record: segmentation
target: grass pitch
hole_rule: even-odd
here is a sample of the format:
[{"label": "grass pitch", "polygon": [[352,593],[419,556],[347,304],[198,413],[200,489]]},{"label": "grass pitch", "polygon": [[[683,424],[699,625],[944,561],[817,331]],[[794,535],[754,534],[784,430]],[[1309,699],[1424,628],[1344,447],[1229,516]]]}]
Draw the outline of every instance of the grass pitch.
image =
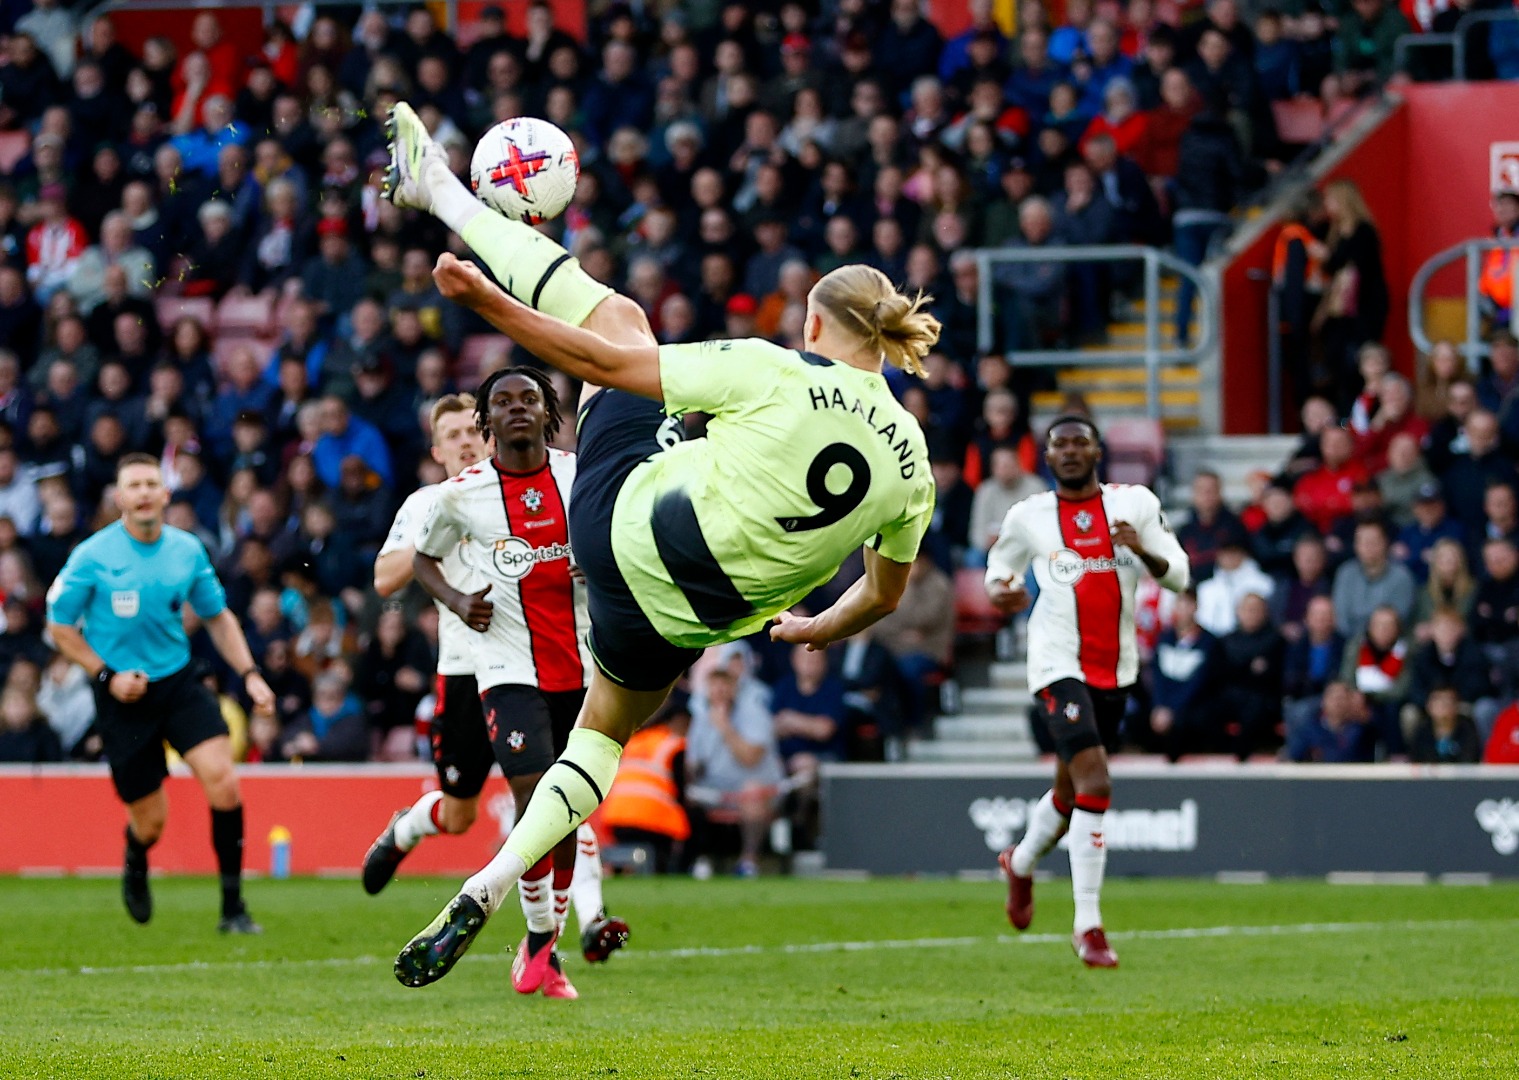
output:
[{"label": "grass pitch", "polygon": [[127,920],[113,880],[0,880],[0,1076],[71,1078],[611,1078],[1105,1078],[1519,1077],[1519,887],[1337,887],[1307,882],[1244,887],[1185,881],[1110,881],[1103,906],[1123,966],[1114,972],[1083,970],[1067,944],[1071,910],[1067,881],[1041,882],[1038,916],[1029,934],[1015,937],[1001,915],[1002,888],[989,882],[763,880],[759,881],[611,880],[607,898],[634,927],[631,945],[604,967],[588,968],[575,953],[567,969],[583,995],[579,1003],[517,997],[509,987],[507,950],[523,933],[515,904],[502,911],[448,979],[423,990],[403,989],[390,974],[394,952],[446,902],[457,882],[400,879],[378,898],[365,897],[356,881],[252,882],[249,905],[268,933],[257,939],[218,936],[214,883],[201,879],[155,880],[155,920],[145,928]]}]

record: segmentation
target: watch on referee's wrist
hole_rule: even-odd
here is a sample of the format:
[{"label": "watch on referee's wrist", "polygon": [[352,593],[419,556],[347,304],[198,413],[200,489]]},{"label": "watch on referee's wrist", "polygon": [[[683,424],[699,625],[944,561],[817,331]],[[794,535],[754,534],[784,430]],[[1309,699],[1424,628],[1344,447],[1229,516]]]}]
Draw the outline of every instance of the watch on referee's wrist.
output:
[{"label": "watch on referee's wrist", "polygon": [[95,676],[95,682],[104,687],[109,687],[111,681],[117,673],[116,670],[108,666],[102,666]]},{"label": "watch on referee's wrist", "polygon": [[240,679],[245,682],[251,676],[256,674],[262,676],[263,674],[261,667],[256,664],[250,667],[240,674]]}]

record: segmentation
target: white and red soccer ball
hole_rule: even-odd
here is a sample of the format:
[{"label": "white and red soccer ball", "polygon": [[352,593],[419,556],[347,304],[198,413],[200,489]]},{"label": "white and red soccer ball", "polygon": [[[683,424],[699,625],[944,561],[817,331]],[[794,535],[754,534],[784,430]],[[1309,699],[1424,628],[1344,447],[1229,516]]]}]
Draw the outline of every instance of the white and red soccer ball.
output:
[{"label": "white and red soccer ball", "polygon": [[579,170],[578,155],[569,136],[552,123],[537,118],[521,117],[500,122],[488,131],[477,144],[471,162],[471,186],[479,199],[507,218],[529,224],[538,224],[561,214],[574,196]]}]

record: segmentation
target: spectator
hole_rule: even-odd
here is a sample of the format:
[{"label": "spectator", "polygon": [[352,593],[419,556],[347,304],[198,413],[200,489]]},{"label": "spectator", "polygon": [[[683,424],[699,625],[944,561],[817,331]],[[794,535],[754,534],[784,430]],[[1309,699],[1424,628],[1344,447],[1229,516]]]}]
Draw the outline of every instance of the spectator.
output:
[{"label": "spectator", "polygon": [[1344,657],[1346,640],[1336,628],[1333,602],[1326,596],[1318,596],[1310,600],[1300,629],[1288,646],[1284,657],[1283,694],[1290,701],[1314,700],[1323,694],[1328,683],[1338,677]]},{"label": "spectator", "polygon": [[[1413,652],[1407,695],[1416,713],[1418,704],[1439,688],[1453,688],[1464,711],[1477,712],[1483,728],[1488,730],[1498,710],[1488,662],[1480,645],[1470,638],[1464,617],[1455,609],[1441,609],[1432,617],[1425,632],[1429,638]],[[1404,730],[1411,740],[1414,717],[1404,713]]]},{"label": "spectator", "polygon": [[1475,763],[1482,759],[1482,744],[1476,726],[1471,719],[1460,711],[1460,701],[1454,687],[1440,687],[1428,693],[1412,738],[1410,757],[1414,762],[1434,764],[1458,764]]},{"label": "spectator", "polygon": [[1487,522],[1485,539],[1505,539],[1519,546],[1519,504],[1514,487],[1500,481],[1488,485],[1484,495],[1483,507]]},{"label": "spectator", "polygon": [[1454,544],[1459,548],[1464,535],[1459,524],[1445,515],[1445,503],[1438,483],[1425,483],[1418,489],[1413,499],[1412,520],[1399,531],[1392,554],[1409,568],[1420,585],[1429,579],[1430,564],[1438,545],[1443,541]]},{"label": "spectator", "polygon": [[1017,446],[1000,444],[991,451],[991,475],[976,488],[972,505],[969,535],[970,551],[984,561],[985,555],[1000,533],[1003,518],[1011,507],[1024,499],[1050,489],[1041,476],[1024,471]]},{"label": "spectator", "polygon": [[602,825],[612,830],[619,843],[652,846],[655,873],[668,874],[690,833],[690,822],[679,793],[685,785],[686,735],[690,721],[685,694],[677,690],[661,711],[631,737],[619,760],[617,778],[599,812]]},{"label": "spectator", "polygon": [[1215,704],[1221,748],[1245,762],[1251,754],[1276,742],[1280,725],[1284,675],[1284,641],[1269,621],[1268,601],[1257,593],[1246,593],[1237,604],[1235,627],[1219,639],[1219,687]]},{"label": "spectator", "polygon": [[[1450,387],[1459,381],[1471,381],[1465,358],[1450,340],[1441,340],[1435,342],[1419,371],[1416,399],[1417,412],[1433,426],[1446,416],[1447,397]],[[1519,207],[1519,197],[1514,201]]]},{"label": "spectator", "polygon": [[1350,639],[1345,651],[1340,674],[1342,680],[1354,686],[1366,700],[1381,741],[1390,754],[1402,754],[1404,745],[1397,712],[1406,697],[1412,673],[1407,644],[1403,639],[1403,620],[1392,606],[1378,606],[1369,615],[1363,633]]},{"label": "spectator", "polygon": [[849,760],[901,760],[903,753],[904,717],[901,678],[891,653],[875,640],[872,631],[868,629],[843,641],[834,658],[835,673],[843,683],[845,690],[846,721],[849,743]]},{"label": "spectator", "polygon": [[1305,400],[1300,410],[1302,433],[1301,439],[1283,469],[1283,480],[1294,485],[1303,476],[1322,465],[1321,442],[1323,433],[1328,428],[1337,426],[1338,415],[1333,405],[1324,396],[1314,395]]},{"label": "spectator", "polygon": [[[1065,321],[1062,309],[1067,283],[1066,265],[1057,261],[999,263],[994,272],[996,283],[1005,293],[1003,341],[1011,348],[1036,348],[1053,342],[1064,335]],[[1012,245],[1014,250],[1029,251],[1061,243],[1063,239],[1056,236],[1056,217],[1050,202],[1039,195],[1024,200],[1019,210],[1019,225],[1023,240]]]},{"label": "spectator", "polygon": [[1363,695],[1348,683],[1336,680],[1326,687],[1317,713],[1306,718],[1289,731],[1285,754],[1289,760],[1300,762],[1347,763],[1372,762],[1375,748],[1375,734],[1369,725],[1370,715]]},{"label": "spectator", "polygon": [[1486,534],[1487,522],[1484,507],[1487,487],[1495,483],[1519,486],[1519,475],[1511,459],[1501,450],[1497,417],[1489,411],[1478,409],[1468,415],[1464,428],[1466,451],[1456,455],[1440,477],[1448,502],[1468,539],[1472,541]]},{"label": "spectator", "polygon": [[1158,748],[1173,762],[1185,752],[1210,749],[1214,710],[1211,695],[1220,674],[1219,641],[1199,625],[1195,618],[1197,603],[1195,592],[1189,588],[1176,595],[1172,612],[1172,625],[1161,632],[1151,670],[1152,706],[1149,718],[1149,737],[1145,742]]},{"label": "spectator", "polygon": [[1420,442],[1429,434],[1429,426],[1414,410],[1413,387],[1406,378],[1396,373],[1387,373],[1380,378],[1376,411],[1369,421],[1367,429],[1358,441],[1357,454],[1364,462],[1368,471],[1374,474],[1382,472],[1388,465],[1389,443],[1399,435],[1407,435]]},{"label": "spectator", "polygon": [[1302,476],[1294,490],[1294,499],[1298,507],[1322,534],[1332,532],[1338,520],[1352,513],[1352,492],[1359,485],[1370,485],[1370,477],[1364,465],[1354,457],[1354,439],[1348,431],[1337,427],[1326,427],[1320,438],[1321,464]]},{"label": "spectator", "polygon": [[1519,764],[1519,702],[1514,702],[1501,712],[1485,745],[1482,761],[1489,764]]},{"label": "spectator", "polygon": [[1502,331],[1489,338],[1488,373],[1478,380],[1477,387],[1479,402],[1483,408],[1502,416],[1508,402],[1514,399],[1515,392],[1519,390],[1519,343],[1509,331]]},{"label": "spectator", "polygon": [[348,683],[343,674],[325,673],[313,680],[313,702],[308,710],[283,730],[279,753],[285,759],[295,761],[362,761],[367,758],[370,748],[363,707],[355,695],[349,692]]},{"label": "spectator", "polygon": [[1341,16],[1335,43],[1335,70],[1350,80],[1351,88],[1356,91],[1387,81],[1395,72],[1395,44],[1399,37],[1412,33],[1412,28],[1397,7],[1384,0],[1352,0],[1349,11]]},{"label": "spectator", "polygon": [[66,203],[66,191],[62,184],[52,183],[39,189],[39,222],[30,229],[27,239],[27,279],[37,300],[44,303],[58,290],[69,283],[87,246],[87,238],[82,225],[68,214]]},{"label": "spectator", "polygon": [[101,748],[99,736],[91,731],[95,721],[96,708],[92,682],[82,669],[60,655],[54,655],[45,668],[37,699],[38,708],[58,737],[63,757],[73,759],[91,759],[98,756]]},{"label": "spectator", "polygon": [[[1327,363],[1339,381],[1342,404],[1348,404],[1354,394],[1352,360],[1364,342],[1380,340],[1389,310],[1389,295],[1383,267],[1379,233],[1358,187],[1352,180],[1340,179],[1325,185],[1324,208],[1329,224],[1328,239],[1313,253],[1322,260],[1328,280],[1325,296],[1315,320]],[[1359,0],[1359,4],[1380,3],[1384,0]]]},{"label": "spectator", "polygon": [[119,266],[124,273],[128,292],[135,296],[146,297],[160,284],[152,256],[146,249],[135,245],[131,224],[123,212],[115,211],[105,215],[101,224],[100,243],[86,248],[75,266],[66,286],[75,297],[81,310],[87,314],[107,298],[105,279],[107,268]]},{"label": "spectator", "polygon": [[380,615],[368,648],[356,667],[355,690],[366,704],[368,723],[373,743],[377,749],[371,756],[383,761],[408,761],[416,758],[413,715],[431,680],[434,665],[421,634],[409,626],[400,607],[388,604]]},{"label": "spectator", "polygon": [[64,760],[59,738],[38,709],[34,695],[21,689],[7,688],[0,695],[0,762],[37,764]]},{"label": "spectator", "polygon": [[845,713],[845,689],[842,681],[830,673],[827,656],[798,644],[790,653],[790,668],[775,685],[772,706],[778,750],[790,780],[795,803],[792,819],[794,829],[793,848],[808,850],[814,847],[818,831],[818,788],[820,763],[844,761],[846,752]]},{"label": "spectator", "polygon": [[1290,578],[1293,572],[1294,552],[1300,538],[1308,534],[1317,535],[1311,523],[1295,508],[1290,491],[1286,487],[1273,483],[1266,487],[1261,500],[1264,521],[1249,537],[1249,550],[1261,570],[1276,580]]},{"label": "spectator", "polygon": [[1213,574],[1198,585],[1197,621],[1211,633],[1221,638],[1235,630],[1239,604],[1248,595],[1255,595],[1265,599],[1273,595],[1274,583],[1249,556],[1243,533],[1225,538],[1218,550]]},{"label": "spectator", "polygon": [[20,464],[17,453],[13,448],[0,446],[0,516],[12,522],[20,535],[29,537],[35,529],[42,509],[35,485],[27,470]]},{"label": "spectator", "polygon": [[1519,552],[1510,540],[1494,539],[1483,544],[1483,571],[1475,592],[1470,620],[1474,637],[1487,650],[1490,660],[1506,674],[1506,688],[1512,688],[1519,679]]},{"label": "spectator", "polygon": [[891,653],[911,690],[909,701],[912,707],[909,723],[918,724],[928,717],[937,684],[951,658],[955,619],[952,581],[935,563],[926,550],[922,550],[912,566],[905,591],[896,611],[876,624],[872,637]]},{"label": "spectator", "polygon": [[1475,599],[1476,584],[1468,569],[1468,564],[1464,546],[1452,537],[1436,541],[1429,551],[1427,580],[1418,594],[1414,616],[1415,624],[1422,627],[1440,610],[1449,609],[1456,611],[1464,618],[1468,617]]},{"label": "spectator", "polygon": [[1333,593],[1339,629],[1348,639],[1364,631],[1368,618],[1375,609],[1386,606],[1391,608],[1401,622],[1406,622],[1413,613],[1416,588],[1414,578],[1407,568],[1390,559],[1390,545],[1386,526],[1379,520],[1358,521],[1354,535],[1354,557],[1336,571]]},{"label": "spectator", "polygon": [[1411,434],[1403,433],[1393,437],[1388,444],[1387,465],[1376,477],[1376,484],[1386,507],[1393,527],[1400,530],[1409,526],[1417,520],[1415,509],[1421,491],[1433,491],[1439,506],[1441,519],[1444,511],[1443,498],[1437,479],[1424,462],[1419,450],[1419,443]]},{"label": "spectator", "polygon": [[328,395],[322,399],[320,408],[321,432],[312,453],[318,477],[325,486],[335,489],[339,486],[343,461],[350,456],[356,457],[377,473],[382,484],[388,488],[393,482],[394,475],[389,451],[379,431],[370,424],[351,414],[345,402],[336,396]]},{"label": "spectator", "polygon": [[[1510,326],[1515,276],[1513,263],[1514,247],[1493,249],[1485,254],[1479,282],[1479,288],[1484,315],[1495,325]],[[1493,239],[1513,241],[1519,238],[1519,191],[1499,189],[1493,192],[1490,204],[1494,218]],[[1459,358],[1453,347],[1451,351]]]},{"label": "spectator", "polygon": [[349,240],[347,223],[341,218],[324,218],[316,227],[319,253],[317,257],[307,260],[301,272],[304,298],[313,305],[317,314],[330,322],[336,320],[340,327],[347,322],[347,315],[364,295],[364,265],[353,253]]},{"label": "spectator", "polygon": [[688,853],[694,859],[693,874],[704,876],[700,861],[705,860],[705,877],[711,874],[712,824],[725,819],[737,821],[740,831],[740,855],[736,872],[741,877],[758,877],[761,848],[776,812],[777,798],[784,774],[776,743],[774,721],[769,709],[749,695],[739,695],[739,682],[727,667],[713,666],[706,673],[691,703],[692,720],[686,747],[687,798],[692,830]]}]

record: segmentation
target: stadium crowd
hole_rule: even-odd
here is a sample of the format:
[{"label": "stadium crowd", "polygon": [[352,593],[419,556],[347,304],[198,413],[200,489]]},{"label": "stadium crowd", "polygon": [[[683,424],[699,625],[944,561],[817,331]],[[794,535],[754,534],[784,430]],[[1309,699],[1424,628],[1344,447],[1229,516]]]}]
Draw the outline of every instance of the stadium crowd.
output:
[{"label": "stadium crowd", "polygon": [[[440,297],[429,275],[437,252],[461,246],[428,217],[399,211],[378,197],[386,156],[381,117],[396,100],[412,101],[463,175],[477,136],[502,117],[540,114],[573,134],[583,169],[575,201],[551,228],[593,273],[634,295],[663,343],[757,334],[795,345],[810,283],[842,262],[865,261],[932,295],[946,331],[923,384],[901,389],[929,437],[940,507],[902,609],[868,636],[822,658],[764,648],[725,651],[672,709],[710,779],[786,787],[805,830],[817,759],[877,756],[931,716],[954,650],[954,571],[978,563],[1011,503],[1047,486],[1026,411],[1031,377],[1005,351],[1099,339],[1127,278],[1095,266],[1032,262],[1005,266],[995,279],[997,352],[976,351],[977,247],[1124,242],[1167,244],[1196,262],[1239,201],[1289,153],[1270,106],[1303,93],[1338,102],[1389,74],[1400,15],[1383,0],[1244,16],[1234,0],[1181,11],[1145,0],[1068,0],[1058,25],[1030,0],[1010,40],[972,0],[972,27],[946,41],[912,1],[678,5],[604,8],[583,44],[555,26],[548,4],[529,4],[526,37],[510,36],[496,8],[451,37],[424,7],[309,8],[247,49],[225,37],[217,12],[189,13],[191,48],[155,36],[128,50],[107,16],[81,24],[62,0],[0,3],[0,680],[0,758],[92,757],[92,698],[82,672],[55,658],[39,633],[43,593],[74,544],[112,519],[114,461],[129,449],[160,454],[174,497],[168,519],[206,542],[280,703],[275,717],[247,719],[234,695],[222,701],[244,760],[357,760],[414,756],[413,721],[429,713],[437,616],[415,589],[403,603],[380,603],[368,586],[371,563],[403,495],[442,476],[426,452],[428,406],[500,361],[484,326]],[[1154,711],[1135,719],[1133,742],[1160,752],[1263,749],[1284,738],[1294,757],[1476,756],[1477,730],[1513,728],[1516,616],[1512,463],[1518,354],[1495,347],[1492,376],[1472,384],[1448,354],[1417,405],[1374,346],[1304,406],[1304,450],[1241,516],[1218,505],[1216,480],[1197,479],[1195,520],[1183,529],[1201,585],[1152,621]],[[1377,334],[1354,326],[1333,341],[1348,356]],[[1385,508],[1391,531],[1354,523]]]}]

